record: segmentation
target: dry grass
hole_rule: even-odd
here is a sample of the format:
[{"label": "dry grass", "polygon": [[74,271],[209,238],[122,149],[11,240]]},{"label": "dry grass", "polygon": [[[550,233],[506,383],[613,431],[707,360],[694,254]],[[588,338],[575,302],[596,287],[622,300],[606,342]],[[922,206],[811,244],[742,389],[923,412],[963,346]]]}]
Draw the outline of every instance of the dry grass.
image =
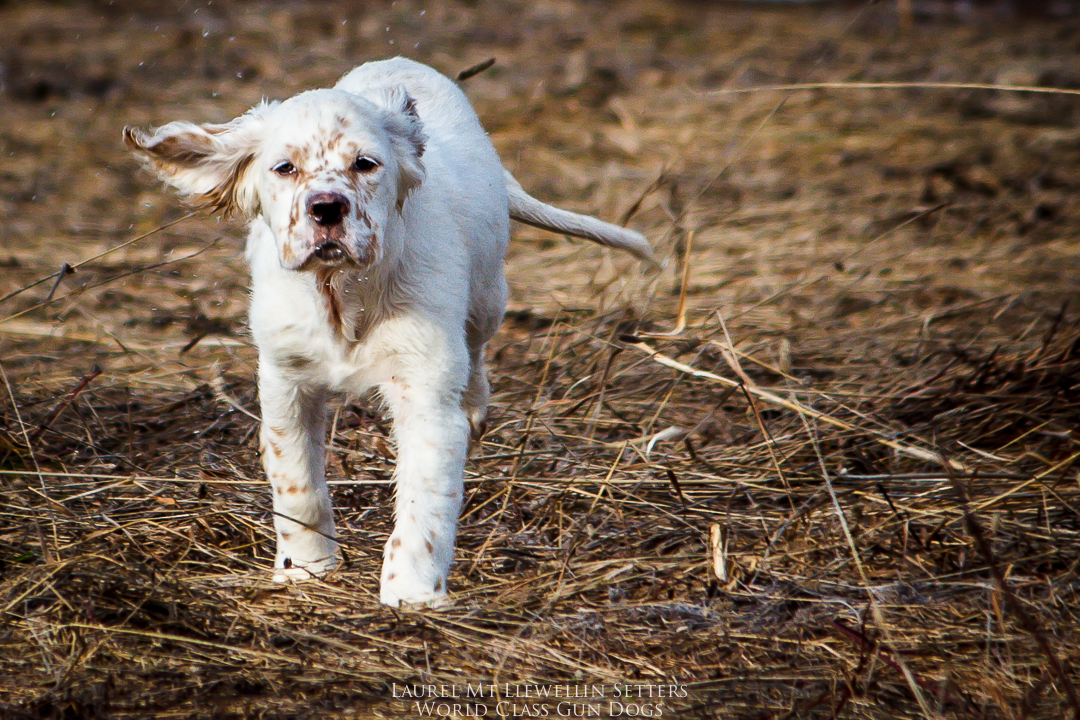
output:
[{"label": "dry grass", "polygon": [[[0,706],[5,717],[415,717],[413,703],[393,696],[394,683],[600,685],[681,683],[687,696],[663,699],[665,718],[1061,718],[1078,709],[1066,694],[1079,684],[1080,334],[1076,297],[1080,140],[1077,98],[937,90],[817,90],[790,94],[719,91],[806,80],[981,82],[1078,86],[1080,30],[1075,23],[934,22],[906,32],[889,5],[828,7],[782,12],[721,4],[637,2],[606,8],[563,3],[393,4],[367,9],[249,4],[164,8],[148,3],[71,7],[25,4],[0,8],[7,35],[0,123],[0,298],[76,264],[78,269],[0,301]],[[325,582],[272,586],[270,508],[255,454],[254,352],[244,333],[245,276],[237,227],[195,216],[109,254],[94,256],[185,214],[125,156],[118,138],[124,123],[228,118],[259,99],[329,82],[355,62],[401,50],[452,73],[494,55],[500,62],[467,86],[502,155],[524,185],[545,199],[615,218],[641,200],[633,220],[673,261],[661,276],[645,276],[625,259],[524,229],[510,251],[511,313],[490,351],[495,394],[490,433],[472,455],[449,609],[395,612],[376,603],[380,549],[389,531],[392,458],[384,422],[362,397],[336,407],[329,462],[347,565]],[[686,327],[673,337],[682,270],[686,267]]]}]

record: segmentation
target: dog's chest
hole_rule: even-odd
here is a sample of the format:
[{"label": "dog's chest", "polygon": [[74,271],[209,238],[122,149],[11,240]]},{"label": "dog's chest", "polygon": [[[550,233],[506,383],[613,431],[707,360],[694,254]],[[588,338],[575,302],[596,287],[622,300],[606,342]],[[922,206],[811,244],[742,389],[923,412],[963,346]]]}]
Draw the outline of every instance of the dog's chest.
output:
[{"label": "dog's chest", "polygon": [[356,388],[357,384],[370,385],[379,382],[378,343],[370,338],[372,328],[378,323],[382,314],[359,283],[360,278],[326,280],[313,275],[265,278],[253,273],[253,285],[250,326],[261,356],[295,379],[332,389]]}]

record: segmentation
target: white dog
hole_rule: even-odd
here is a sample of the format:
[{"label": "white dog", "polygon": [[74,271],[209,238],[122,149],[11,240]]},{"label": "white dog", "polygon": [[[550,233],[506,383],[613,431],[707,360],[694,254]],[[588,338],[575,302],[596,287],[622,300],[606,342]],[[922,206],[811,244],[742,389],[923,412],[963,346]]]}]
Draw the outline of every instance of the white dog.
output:
[{"label": "white dog", "polygon": [[640,234],[547,205],[527,195],[504,168],[464,94],[452,81],[426,66],[399,58],[365,64],[346,75],[334,88],[309,91],[282,102],[262,103],[229,123],[209,126],[177,121],[148,132],[125,128],[125,142],[165,180],[196,204],[227,213],[237,210],[251,222],[246,252],[252,275],[250,324],[259,354],[258,384],[262,415],[260,453],[272,487],[277,544],[275,580],[324,574],[336,565],[338,545],[325,476],[325,398],[330,391],[357,394],[375,388],[390,412],[397,449],[395,527],[385,547],[381,581],[382,603],[431,603],[444,597],[463,492],[463,473],[470,437],[481,434],[489,392],[483,349],[503,319],[507,292],[503,269],[510,219],[591,239],[652,260],[650,245]]}]

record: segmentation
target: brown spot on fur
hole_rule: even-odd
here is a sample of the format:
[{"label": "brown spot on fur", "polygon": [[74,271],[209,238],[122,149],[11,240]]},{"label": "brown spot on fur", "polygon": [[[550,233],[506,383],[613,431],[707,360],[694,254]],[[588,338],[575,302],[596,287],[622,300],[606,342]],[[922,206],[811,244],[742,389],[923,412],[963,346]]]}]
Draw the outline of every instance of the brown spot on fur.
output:
[{"label": "brown spot on fur", "polygon": [[269,432],[275,435],[280,437],[285,435],[285,431],[283,428],[276,426],[269,426]]},{"label": "brown spot on fur", "polygon": [[283,259],[286,263],[290,263],[295,259],[295,254],[290,244],[286,243],[282,249],[282,255]]},{"label": "brown spot on fur", "polygon": [[[357,218],[358,222],[369,229],[373,229],[373,224],[371,218],[365,210],[358,208],[357,213]],[[373,241],[377,241],[377,238],[372,237]]]},{"label": "brown spot on fur", "polygon": [[371,184],[371,181],[362,175],[351,174],[347,176],[347,181],[352,189],[359,205],[363,206],[371,203],[375,195],[374,189]]},{"label": "brown spot on fur", "polygon": [[328,320],[333,330],[340,334],[343,328],[342,309],[341,301],[335,292],[333,286],[333,281],[338,269],[331,267],[319,267],[315,270],[317,287],[326,304],[328,315]]},{"label": "brown spot on fur", "polygon": [[289,145],[285,147],[285,152],[296,167],[298,171],[303,171],[303,167],[310,156],[310,152],[306,146],[295,146]]},{"label": "brown spot on fur", "polygon": [[128,145],[153,155],[158,162],[182,168],[193,167],[207,158],[212,153],[212,146],[208,139],[198,135],[185,132],[183,135],[168,136],[151,146],[144,145],[131,134],[125,134],[125,138],[130,138]]},{"label": "brown spot on fur", "polygon": [[391,581],[395,579],[396,576],[395,573],[389,573],[387,577],[387,581]]},{"label": "brown spot on fur", "polygon": [[282,451],[280,447],[277,443],[272,440],[271,439],[268,443],[271,451],[275,457],[281,457]]},{"label": "brown spot on fur", "polygon": [[401,546],[402,542],[400,538],[395,538],[391,540],[391,547],[393,548],[397,548]]},{"label": "brown spot on fur", "polygon": [[[325,146],[325,151],[332,151],[339,145],[344,138],[344,130],[339,129],[326,140]],[[340,117],[336,125],[340,128],[341,126]]]},{"label": "brown spot on fur", "polygon": [[394,554],[395,553],[391,552],[388,554],[387,561],[389,562],[393,562],[394,558]]},{"label": "brown spot on fur", "polygon": [[306,356],[294,354],[285,356],[281,362],[287,367],[294,370],[302,370],[308,367],[313,363],[312,359]]},{"label": "brown spot on fur", "polygon": [[300,486],[294,485],[290,485],[284,488],[284,494],[299,494],[303,492],[303,490]]},{"label": "brown spot on fur", "polygon": [[434,588],[434,592],[438,592],[442,590],[442,578],[438,578],[435,583]]},{"label": "brown spot on fur", "polygon": [[291,538],[292,534],[292,533],[284,531],[280,531],[280,537],[282,541],[287,541]]},{"label": "brown spot on fur", "polygon": [[[248,154],[237,160],[222,183],[208,192],[199,196],[197,200],[198,204],[209,209],[214,212],[223,212],[227,217],[237,211],[237,195],[239,186],[244,176],[254,159],[254,154]],[[258,209],[254,208],[252,213],[257,215]]]},{"label": "brown spot on fur", "polygon": [[429,541],[425,541],[425,546],[429,554],[433,554],[434,552],[434,545]]},{"label": "brown spot on fur", "polygon": [[297,203],[293,203],[290,209],[288,228],[288,236],[295,236],[295,228],[300,220],[300,211]]}]

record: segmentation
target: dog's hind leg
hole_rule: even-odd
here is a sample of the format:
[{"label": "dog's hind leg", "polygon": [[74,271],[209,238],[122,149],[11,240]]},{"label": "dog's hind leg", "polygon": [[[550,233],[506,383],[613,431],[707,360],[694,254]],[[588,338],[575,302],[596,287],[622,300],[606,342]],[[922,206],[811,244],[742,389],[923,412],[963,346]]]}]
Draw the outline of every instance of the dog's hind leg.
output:
[{"label": "dog's hind leg", "polygon": [[469,421],[470,437],[474,443],[478,442],[486,432],[487,424],[487,410],[490,393],[490,387],[484,357],[484,344],[477,347],[470,347],[470,374],[468,383],[462,397],[462,407]]},{"label": "dog's hind leg", "polygon": [[469,380],[462,397],[462,407],[469,421],[471,438],[474,444],[480,441],[487,429],[487,412],[490,395],[490,387],[485,359],[485,349],[487,341],[496,333],[505,313],[506,293],[504,281],[500,283],[496,291],[488,296],[488,305],[484,306],[472,316],[466,326],[466,340],[468,347],[470,363]]},{"label": "dog's hind leg", "polygon": [[478,364],[473,367],[468,387],[462,399],[462,407],[466,414],[469,423],[470,437],[474,443],[479,442],[487,430],[487,409],[490,387],[485,366],[481,359]]}]

